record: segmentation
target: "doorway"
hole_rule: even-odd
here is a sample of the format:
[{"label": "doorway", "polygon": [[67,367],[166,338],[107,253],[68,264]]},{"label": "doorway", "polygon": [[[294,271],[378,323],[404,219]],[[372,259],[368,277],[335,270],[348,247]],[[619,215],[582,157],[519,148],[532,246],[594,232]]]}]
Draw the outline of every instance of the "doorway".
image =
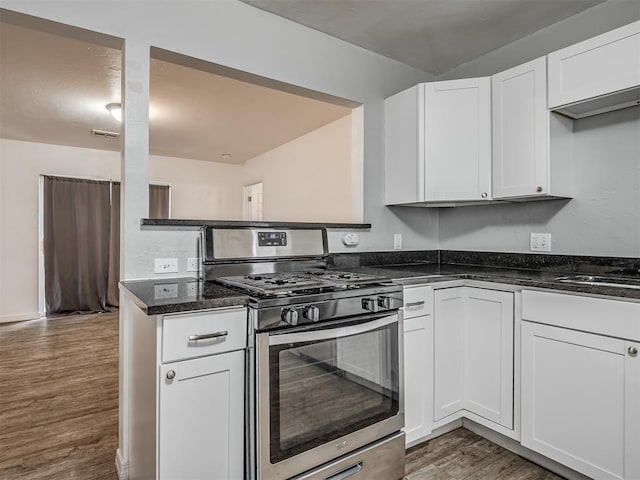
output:
[{"label": "doorway", "polygon": [[263,182],[259,182],[251,185],[244,186],[243,199],[243,219],[246,221],[263,221]]}]

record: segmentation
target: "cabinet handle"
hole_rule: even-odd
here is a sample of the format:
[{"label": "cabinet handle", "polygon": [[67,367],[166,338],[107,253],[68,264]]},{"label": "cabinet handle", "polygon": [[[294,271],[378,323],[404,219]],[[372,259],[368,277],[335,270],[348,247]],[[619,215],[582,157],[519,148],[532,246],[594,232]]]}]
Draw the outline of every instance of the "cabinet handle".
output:
[{"label": "cabinet handle", "polygon": [[206,334],[198,334],[192,335],[189,337],[189,341],[194,341],[210,339],[222,337],[224,337],[228,335],[228,331],[221,331],[219,332],[212,333]]},{"label": "cabinet handle", "polygon": [[352,476],[362,471],[363,467],[363,461],[361,461],[356,464],[348,468],[330,476],[325,478],[324,480],[344,480],[351,476]]},{"label": "cabinet handle", "polygon": [[488,194],[485,192],[484,191],[481,195],[481,199],[482,197],[483,199],[488,197]]},{"label": "cabinet handle", "polygon": [[541,186],[539,186],[536,188],[536,192],[542,192],[542,190],[543,190]]},{"label": "cabinet handle", "polygon": [[628,351],[628,354],[632,357],[636,357],[638,353],[638,349],[636,347],[630,346],[627,351]]},{"label": "cabinet handle", "polygon": [[174,379],[176,374],[174,370],[169,370],[166,375],[166,377],[169,381],[170,380]]},{"label": "cabinet handle", "polygon": [[410,302],[405,304],[405,307],[416,307],[421,306],[425,304],[425,301],[418,301],[414,302]]}]

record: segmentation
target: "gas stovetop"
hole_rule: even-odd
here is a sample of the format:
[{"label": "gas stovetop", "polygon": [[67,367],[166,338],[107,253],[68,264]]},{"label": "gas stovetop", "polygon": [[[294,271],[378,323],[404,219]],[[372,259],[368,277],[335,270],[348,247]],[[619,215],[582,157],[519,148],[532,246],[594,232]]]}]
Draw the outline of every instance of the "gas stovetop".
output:
[{"label": "gas stovetop", "polygon": [[323,270],[319,269],[299,272],[272,273],[231,276],[217,278],[218,282],[239,288],[260,296],[285,296],[309,294],[360,288],[370,286],[389,283],[389,279],[372,275],[347,272]]}]

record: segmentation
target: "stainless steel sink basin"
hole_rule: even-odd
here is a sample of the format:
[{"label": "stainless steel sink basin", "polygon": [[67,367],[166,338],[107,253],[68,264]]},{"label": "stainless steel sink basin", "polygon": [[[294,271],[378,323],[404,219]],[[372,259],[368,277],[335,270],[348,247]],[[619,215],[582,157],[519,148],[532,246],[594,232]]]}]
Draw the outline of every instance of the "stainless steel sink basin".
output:
[{"label": "stainless steel sink basin", "polygon": [[599,286],[640,289],[640,279],[634,278],[613,277],[584,275],[574,275],[572,276],[568,276],[556,277],[555,280],[561,282]]}]

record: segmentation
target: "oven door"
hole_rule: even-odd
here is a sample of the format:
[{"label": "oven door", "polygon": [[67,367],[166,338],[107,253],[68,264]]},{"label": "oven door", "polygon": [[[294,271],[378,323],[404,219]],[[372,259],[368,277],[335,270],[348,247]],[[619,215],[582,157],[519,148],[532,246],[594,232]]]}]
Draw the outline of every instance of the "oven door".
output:
[{"label": "oven door", "polygon": [[258,334],[256,339],[257,373],[257,397],[258,433],[257,437],[258,479],[263,480],[287,479],[330,461],[400,430],[404,425],[402,390],[402,338],[398,314],[383,314],[360,317],[311,326]]}]

